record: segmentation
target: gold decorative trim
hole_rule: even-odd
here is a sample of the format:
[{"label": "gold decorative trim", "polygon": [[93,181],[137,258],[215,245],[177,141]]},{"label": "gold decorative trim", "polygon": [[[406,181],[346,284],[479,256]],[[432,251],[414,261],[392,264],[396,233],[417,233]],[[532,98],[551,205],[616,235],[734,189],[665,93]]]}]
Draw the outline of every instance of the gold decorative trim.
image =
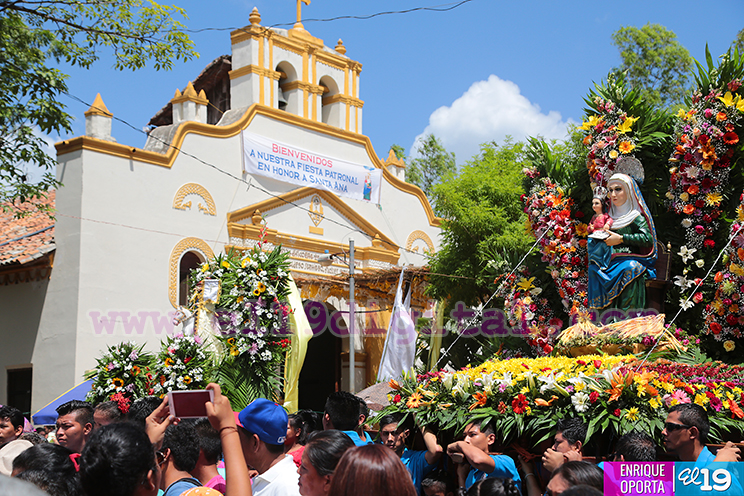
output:
[{"label": "gold decorative trim", "polygon": [[340,102],[347,104],[351,106],[362,108],[364,104],[362,100],[346,95],[340,94],[337,94],[322,98],[323,105],[328,105],[333,103]]},{"label": "gold decorative trim", "polygon": [[181,210],[186,210],[191,208],[191,202],[184,203],[183,201],[187,195],[191,195],[191,194],[200,196],[206,204],[206,206],[200,203],[198,205],[199,210],[209,215],[216,216],[216,207],[212,196],[204,187],[196,183],[187,183],[178,189],[173,201],[173,208]]},{"label": "gold decorative trim", "polygon": [[418,197],[426,213],[430,225],[436,227],[441,226],[441,219],[435,215],[423,191],[416,186],[400,180],[390,173],[376,154],[368,136],[345,130],[260,104],[253,104],[246,111],[242,118],[227,126],[218,126],[192,121],[183,122],[179,124],[172,141],[172,147],[164,154],[154,152],[92,137],[82,136],[59,142],[55,144],[58,157],[81,150],[87,150],[169,168],[173,165],[186,135],[190,133],[216,138],[228,138],[236,135],[249,126],[256,115],[268,117],[278,121],[364,146],[372,163],[383,171],[383,178],[395,188]]},{"label": "gold decorative trim", "polygon": [[[416,240],[421,240],[428,246],[428,250],[424,251],[432,254],[436,251],[433,243],[431,239],[428,234],[423,231],[419,230],[413,230],[409,235],[406,242],[406,250],[411,250],[413,244]],[[417,247],[412,250],[413,251],[418,252]]]},{"label": "gold decorative trim", "polygon": [[87,117],[93,115],[99,115],[111,118],[113,115],[107,108],[100,95],[98,92],[92,105],[84,114]]},{"label": "gold decorative trim", "polygon": [[261,76],[277,80],[281,79],[281,73],[268,68],[257,66],[251,64],[229,71],[228,75],[231,80],[247,75],[252,74],[257,74]]},{"label": "gold decorative trim", "polygon": [[179,241],[173,249],[170,257],[169,270],[169,285],[168,289],[169,295],[169,301],[174,308],[178,308],[178,278],[179,264],[183,254],[188,251],[197,251],[207,260],[214,257],[214,253],[207,243],[200,239],[193,237],[189,237]]},{"label": "gold decorative trim", "polygon": [[182,103],[188,101],[192,101],[196,103],[204,105],[208,105],[209,102],[203,89],[197,94],[193,86],[192,82],[189,82],[186,88],[182,94],[179,89],[176,89],[175,96],[171,99],[171,103],[174,104]]},{"label": "gold decorative trim", "polygon": [[315,226],[309,226],[309,231],[311,234],[322,235],[324,234],[324,230],[323,228],[319,228]]}]

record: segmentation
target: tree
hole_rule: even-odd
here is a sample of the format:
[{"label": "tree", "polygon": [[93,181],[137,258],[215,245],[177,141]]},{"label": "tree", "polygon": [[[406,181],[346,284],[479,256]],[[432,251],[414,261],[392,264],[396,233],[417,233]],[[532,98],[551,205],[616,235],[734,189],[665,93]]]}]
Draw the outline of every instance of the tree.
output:
[{"label": "tree", "polygon": [[740,56],[744,56],[744,29],[742,29],[737,35],[736,39],[733,42],[731,46],[731,52],[733,53],[737,49]]},{"label": "tree", "polygon": [[[444,220],[442,226],[443,245],[431,260],[428,293],[435,299],[448,299],[453,303],[460,301],[467,305],[483,304],[495,289],[493,282],[495,276],[511,269],[530,246],[531,240],[525,229],[525,216],[520,196],[525,193],[522,184],[522,170],[525,165],[522,143],[512,143],[509,139],[501,146],[494,143],[483,144],[479,156],[468,162],[457,175],[451,174],[433,188],[433,198]],[[435,274],[448,274],[454,278]]]},{"label": "tree", "polygon": [[[50,59],[87,68],[98,59],[102,47],[111,49],[115,57],[114,67],[119,70],[143,68],[151,59],[156,69],[170,69],[176,60],[187,60],[197,55],[192,42],[183,31],[184,27],[173,15],[185,16],[185,10],[172,6],[162,6],[153,1],[125,0],[118,2],[99,0],[37,2],[20,0],[16,1],[0,1],[0,203],[7,209],[15,200],[41,204],[33,199],[44,197],[49,189],[61,185],[50,171],[56,161],[43,151],[44,140],[38,134],[71,132],[71,117],[57,97],[67,91],[65,74],[46,65]],[[23,163],[32,163],[47,171],[37,184],[28,184],[22,168]]]},{"label": "tree", "polygon": [[612,35],[613,44],[618,47],[622,61],[621,66],[613,71],[625,74],[625,81],[632,86],[641,88],[644,98],[654,105],[669,107],[681,103],[688,92],[689,75],[693,62],[688,50],[678,42],[675,34],[659,24],[648,24],[641,28],[631,27],[622,27]]},{"label": "tree", "polygon": [[416,148],[419,157],[411,160],[406,171],[406,181],[420,187],[426,195],[434,204],[437,211],[436,202],[433,198],[433,187],[437,184],[447,175],[456,171],[456,165],[454,153],[447,152],[440,140],[432,134],[428,134],[417,143]]},{"label": "tree", "polygon": [[405,149],[401,146],[396,144],[392,144],[390,148],[394,153],[397,159],[404,159],[405,157]]}]

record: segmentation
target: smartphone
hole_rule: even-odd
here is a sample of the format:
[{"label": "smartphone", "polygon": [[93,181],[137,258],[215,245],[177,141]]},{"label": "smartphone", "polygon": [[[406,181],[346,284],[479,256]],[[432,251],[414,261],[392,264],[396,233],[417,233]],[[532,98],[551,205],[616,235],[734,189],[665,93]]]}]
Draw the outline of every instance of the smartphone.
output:
[{"label": "smartphone", "polygon": [[214,396],[213,390],[191,390],[189,391],[170,391],[168,394],[168,399],[170,414],[175,417],[183,419],[186,418],[200,418],[207,417],[206,406],[206,402],[213,402]]}]

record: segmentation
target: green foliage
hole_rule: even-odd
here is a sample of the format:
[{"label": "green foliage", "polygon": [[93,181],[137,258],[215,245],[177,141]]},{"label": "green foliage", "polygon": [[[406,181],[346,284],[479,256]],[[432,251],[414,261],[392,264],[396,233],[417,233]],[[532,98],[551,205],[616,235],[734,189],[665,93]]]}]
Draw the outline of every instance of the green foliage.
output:
[{"label": "green foliage", "polygon": [[[440,140],[431,133],[419,141],[416,148],[420,157],[412,159],[408,165],[406,172],[406,178],[407,182],[417,185],[426,195],[431,201],[436,197],[433,194],[433,188],[447,175],[456,171],[455,155],[446,151]],[[434,200],[435,211],[439,212]],[[397,155],[398,151],[394,149]]]},{"label": "green foliage", "polygon": [[392,144],[390,148],[394,153],[397,159],[405,159],[405,149],[401,146],[396,144]]},{"label": "green foliage", "polygon": [[442,247],[431,260],[431,272],[462,277],[430,275],[428,293],[434,298],[461,301],[468,305],[474,305],[485,301],[495,288],[494,283],[494,267],[498,273],[508,272],[531,245],[530,239],[524,228],[525,217],[520,197],[524,193],[521,173],[524,163],[523,143],[513,143],[509,140],[502,146],[491,143],[482,145],[481,152],[477,157],[467,163],[458,174],[451,174],[433,189],[433,198],[444,221],[442,227]]},{"label": "green foliage", "polygon": [[688,88],[689,71],[692,66],[692,59],[687,49],[678,42],[675,34],[661,25],[648,23],[641,28],[631,27],[622,27],[612,35],[613,44],[618,47],[622,61],[621,66],[613,71],[626,74],[626,80],[631,86],[640,90],[644,100],[655,106],[670,107],[676,104],[681,104]]},{"label": "green foliage", "polygon": [[[67,91],[64,74],[47,66],[48,58],[87,68],[98,59],[103,48],[112,50],[115,57],[114,66],[118,70],[143,68],[150,60],[156,69],[170,69],[176,60],[187,60],[198,55],[193,48],[193,43],[183,31],[184,26],[172,16],[185,16],[184,10],[173,6],[162,6],[153,1],[129,0],[114,2],[103,0],[89,0],[77,2],[37,2],[27,1],[3,2],[0,16],[0,137],[0,203],[17,199],[21,202],[44,197],[47,190],[61,185],[50,171],[56,162],[44,152],[44,140],[35,133],[58,134],[70,131],[71,117],[57,97]],[[47,171],[38,183],[29,185],[23,172],[23,164],[34,164]]]},{"label": "green foliage", "polygon": [[744,54],[744,29],[740,30],[735,39],[732,43],[731,47],[731,51],[734,52],[738,51],[739,55]]}]

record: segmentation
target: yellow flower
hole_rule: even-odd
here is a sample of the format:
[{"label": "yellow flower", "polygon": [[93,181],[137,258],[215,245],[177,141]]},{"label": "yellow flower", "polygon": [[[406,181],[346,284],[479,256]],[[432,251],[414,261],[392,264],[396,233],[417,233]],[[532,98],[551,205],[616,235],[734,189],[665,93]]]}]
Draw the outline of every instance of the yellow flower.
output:
[{"label": "yellow flower", "polygon": [[658,397],[654,397],[649,401],[649,405],[654,409],[658,409],[661,405],[661,401]]},{"label": "yellow flower", "polygon": [[684,202],[688,201],[689,197],[689,194],[686,192],[684,192],[680,194],[680,199]]},{"label": "yellow flower", "polygon": [[260,295],[260,291],[257,289],[256,288],[253,292],[254,297],[255,296],[259,296]]},{"label": "yellow flower", "polygon": [[639,418],[639,411],[637,407],[631,407],[628,411],[625,416],[626,419],[630,421],[637,421]]},{"label": "yellow flower", "polygon": [[529,388],[525,387],[523,387],[520,391],[521,394],[525,394],[525,395],[529,393]]},{"label": "yellow flower", "polygon": [[165,359],[164,363],[166,367],[169,367],[173,365],[174,363],[174,361],[169,357]]},{"label": "yellow flower", "polygon": [[528,291],[533,288],[535,287],[533,283],[536,277],[532,277],[528,279],[522,278],[517,285],[518,287],[524,291]]},{"label": "yellow flower", "polygon": [[731,263],[729,267],[729,270],[735,275],[739,277],[744,276],[744,269],[742,266],[732,263]]},{"label": "yellow flower", "polygon": [[735,104],[735,100],[731,92],[727,91],[723,97],[718,97],[719,100],[723,102],[726,107],[729,107]]},{"label": "yellow flower", "polygon": [[706,197],[706,202],[708,206],[717,206],[722,200],[722,195],[719,193],[708,193]]},{"label": "yellow flower", "polygon": [[623,134],[628,132],[631,131],[632,125],[640,118],[636,117],[627,117],[624,122],[617,126],[617,129],[619,133],[623,133]]},{"label": "yellow flower", "polygon": [[616,159],[618,156],[618,152],[615,150],[611,150],[609,154],[610,158],[612,159]]},{"label": "yellow flower", "polygon": [[190,376],[185,376],[183,379],[184,384],[188,385],[189,384],[192,382],[192,378],[191,380]]},{"label": "yellow flower", "polygon": [[726,352],[730,352],[734,350],[735,348],[735,344],[732,340],[728,340],[724,342],[723,346]]},{"label": "yellow flower", "polygon": [[588,233],[588,228],[587,224],[581,223],[580,223],[576,225],[576,232],[578,236],[582,237],[586,237]]},{"label": "yellow flower", "polygon": [[744,99],[737,95],[736,100],[736,109],[742,112],[744,112]]},{"label": "yellow flower", "polygon": [[124,386],[124,382],[122,379],[118,378],[114,378],[112,381],[112,383],[116,388],[120,388]]},{"label": "yellow flower", "polygon": [[709,402],[709,398],[704,394],[700,393],[696,394],[694,399],[694,403],[700,405],[700,406],[704,406]]},{"label": "yellow flower", "polygon": [[221,266],[225,268],[229,268],[229,263],[225,260],[224,259],[221,263]]},{"label": "yellow flower", "polygon": [[584,383],[582,382],[577,382],[574,386],[575,391],[577,392],[581,391],[586,387]]},{"label": "yellow flower", "polygon": [[662,386],[668,393],[672,393],[673,392],[675,388],[674,384],[667,382],[663,383],[662,382]]},{"label": "yellow flower", "polygon": [[235,338],[228,338],[227,341],[228,344],[232,346],[235,342]]},{"label": "yellow flower", "polygon": [[248,263],[248,259],[246,258],[247,259],[243,259],[241,263],[241,267],[244,268],[245,268]]},{"label": "yellow flower", "polygon": [[233,356],[238,356],[239,354],[239,352],[237,348],[236,347],[232,347],[230,350],[230,355]]},{"label": "yellow flower", "polygon": [[258,289],[259,293],[263,293],[266,289],[266,287],[262,282],[258,282],[257,287],[257,291]]},{"label": "yellow flower", "polygon": [[628,141],[622,141],[619,145],[619,149],[621,153],[626,154],[630,153],[635,147],[636,146],[632,143]]},{"label": "yellow flower", "polygon": [[590,116],[587,122],[583,122],[581,127],[579,128],[583,130],[588,130],[595,126],[599,123],[599,117],[595,115],[591,116]]},{"label": "yellow flower", "polygon": [[201,267],[201,271],[204,273],[208,271],[209,269],[209,264],[207,263],[203,263]]},{"label": "yellow flower", "polygon": [[687,114],[684,109],[680,108],[677,113],[677,117],[684,120],[687,120]]},{"label": "yellow flower", "polygon": [[245,298],[241,295],[236,299],[237,303],[241,303],[244,299]]}]

